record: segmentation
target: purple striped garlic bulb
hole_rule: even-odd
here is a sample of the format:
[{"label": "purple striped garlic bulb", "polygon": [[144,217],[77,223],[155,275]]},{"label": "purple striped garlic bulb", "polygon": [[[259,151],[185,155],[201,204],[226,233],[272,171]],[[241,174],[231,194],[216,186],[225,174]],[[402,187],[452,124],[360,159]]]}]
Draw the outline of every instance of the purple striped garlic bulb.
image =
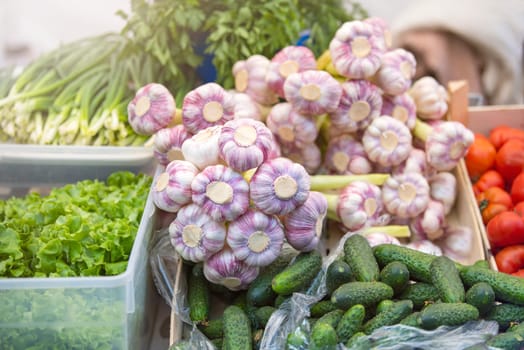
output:
[{"label": "purple striped garlic bulb", "polygon": [[250,266],[267,266],[279,256],[284,242],[284,230],[281,223],[276,216],[271,215],[267,215],[257,210],[249,209],[246,213],[229,223],[227,235],[227,243],[237,258]]},{"label": "purple striped garlic bulb", "polygon": [[191,137],[183,125],[177,125],[173,127],[161,129],[154,134],[154,156],[162,166],[166,166],[170,162],[174,160],[183,160],[184,158],[181,147],[184,141]]},{"label": "purple striped garlic bulb", "polygon": [[363,20],[363,21],[372,25],[373,26],[375,35],[379,37],[382,36],[384,37],[385,50],[389,50],[392,46],[392,36],[391,32],[387,23],[383,18],[377,17],[369,17]]},{"label": "purple striped garlic bulb", "polygon": [[241,119],[246,118],[261,121],[265,119],[261,106],[251,97],[248,94],[231,91],[228,92],[233,96],[234,104],[234,119]]},{"label": "purple striped garlic bulb", "polygon": [[179,210],[175,219],[168,227],[171,242],[177,252],[183,259],[194,262],[200,262],[209,259],[212,255],[221,250],[224,246],[226,235],[226,228],[224,223],[217,222],[204,212],[202,208],[195,204],[190,204],[183,207]]},{"label": "purple striped garlic bulb", "polygon": [[429,192],[430,190],[429,185],[425,177],[418,173],[407,173],[403,174],[390,176],[382,186],[382,198],[385,208],[390,214],[398,216],[402,218],[406,217],[413,218],[422,213],[427,207],[430,199]]},{"label": "purple striped garlic bulb", "polygon": [[387,224],[390,220],[390,215],[385,212],[383,202],[381,196],[381,190],[378,186],[362,181],[354,181],[345,187],[340,193],[336,210],[338,216],[346,228],[351,231],[356,231],[367,226],[382,226]]},{"label": "purple striped garlic bulb", "polygon": [[372,123],[366,129],[362,138],[362,142],[369,159],[383,166],[395,166],[400,164],[407,159],[412,149],[412,136],[410,131],[406,125],[399,121],[389,116],[382,116],[374,119]]},{"label": "purple striped garlic bulb", "polygon": [[252,281],[259,275],[259,268],[255,266],[250,266],[236,257],[233,253],[230,248],[225,248],[205,260],[203,266],[204,266],[203,271],[207,280],[215,284],[222,285],[230,290],[235,291],[247,289]]},{"label": "purple striped garlic bulb", "polygon": [[268,115],[266,120],[266,124],[273,134],[280,145],[283,145],[289,147],[295,146],[300,147],[306,144],[313,143],[316,139],[318,135],[318,129],[314,120],[309,116],[303,114],[294,109],[290,103],[282,102],[273,106]]},{"label": "purple striped garlic bulb", "polygon": [[208,166],[195,176],[191,185],[192,197],[192,201],[203,209],[204,212],[216,221],[229,221],[234,220],[241,215],[245,213],[249,205],[249,186],[242,175],[223,165],[217,164]]},{"label": "purple striped garlic bulb", "polygon": [[144,135],[152,135],[159,130],[168,126],[175,115],[176,105],[174,98],[168,89],[163,85],[156,83],[151,83],[142,87],[136,92],[135,96],[129,104],[127,108],[129,124],[137,134]]},{"label": "purple striped garlic bulb", "polygon": [[416,106],[414,101],[410,95],[406,93],[395,96],[391,96],[383,95],[383,103],[381,113],[381,115],[387,115],[392,117],[404,123],[411,131],[415,126],[417,117],[416,110]]},{"label": "purple striped garlic bulb", "polygon": [[441,202],[430,199],[430,200],[426,209],[423,213],[412,219],[413,222],[412,225],[417,225],[424,234],[426,238],[433,241],[441,237],[444,233],[444,228],[446,224],[446,216],[444,206]]},{"label": "purple striped garlic bulb", "polygon": [[262,122],[250,119],[235,119],[224,124],[219,139],[219,149],[221,158],[225,161],[228,166],[237,171],[242,172],[257,167],[269,158],[269,155],[274,144],[273,136],[269,128]]},{"label": "purple striped garlic bulb", "polygon": [[328,207],[326,197],[319,192],[311,191],[305,203],[298,207],[283,218],[283,222],[285,229],[285,236],[288,243],[294,248],[300,251],[310,251],[316,248],[320,239],[323,229]]},{"label": "purple striped garlic bulb", "polygon": [[250,182],[250,198],[254,205],[261,211],[270,215],[285,215],[304,203],[309,195],[310,181],[309,175],[303,166],[288,159],[281,157],[269,160],[261,164],[253,175]]},{"label": "purple striped garlic bulb", "polygon": [[431,178],[432,176],[436,174],[436,170],[428,164],[426,157],[426,153],[422,150],[413,147],[408,157],[404,162],[397,166],[392,169],[391,173],[395,175],[398,174],[413,172],[417,172],[423,175],[427,178]]},{"label": "purple striped garlic bulb", "polygon": [[419,241],[414,241],[407,244],[406,243],[406,247],[428,254],[436,256],[440,256],[443,254],[442,250],[438,245],[433,242],[429,240],[417,240]]},{"label": "purple striped garlic bulb", "polygon": [[378,86],[388,95],[399,95],[407,92],[411,86],[413,76],[414,78],[416,67],[416,61],[414,55],[410,52],[400,48],[386,52],[382,57],[382,63],[374,78]]},{"label": "purple striped garlic bulb", "polygon": [[233,96],[216,83],[207,83],[196,88],[191,91],[184,97],[182,111],[182,121],[188,132],[195,134],[202,130],[212,126],[221,125],[234,118],[235,106]]},{"label": "purple striped garlic bulb", "polygon": [[330,53],[333,65],[338,73],[343,76],[350,79],[365,79],[374,75],[380,67],[382,57],[385,52],[386,48],[384,36],[377,35],[374,25],[361,21],[350,21],[343,24],[336,32],[329,46]]},{"label": "purple striped garlic bulb", "polygon": [[203,169],[207,166],[217,164],[220,162],[219,138],[222,130],[222,126],[214,126],[202,130],[185,140],[182,145],[182,153],[185,159],[196,165],[199,169]]},{"label": "purple striped garlic bulb", "polygon": [[372,232],[370,233],[366,233],[364,236],[367,240],[371,247],[382,244],[388,244],[401,245],[400,241],[397,238],[386,233],[380,232]]},{"label": "purple striped garlic bulb", "polygon": [[328,143],[325,155],[324,164],[325,168],[332,174],[369,174],[373,169],[373,165],[369,160],[362,144],[349,135],[343,135],[329,140]]},{"label": "purple striped garlic bulb", "polygon": [[266,81],[270,60],[266,57],[262,55],[252,55],[246,60],[237,61],[233,66],[232,71],[234,78],[236,91],[247,94],[255,101],[263,105],[272,105],[278,101],[278,97],[269,87]]},{"label": "purple striped garlic bulb", "polygon": [[331,123],[335,128],[348,133],[354,132],[359,130],[363,130],[376,118],[380,116],[380,112],[382,108],[382,96],[378,87],[365,80],[355,80],[345,82],[341,84],[343,92],[337,109],[329,115]]},{"label": "purple striped garlic bulb", "polygon": [[446,89],[431,76],[425,76],[414,82],[408,92],[416,104],[417,114],[421,120],[438,120],[443,119],[448,109],[448,95]]},{"label": "purple striped garlic bulb", "polygon": [[192,163],[184,160],[174,160],[167,165],[165,171],[158,175],[154,180],[152,187],[152,200],[156,207],[167,212],[176,212],[183,206],[191,202],[191,183],[199,171]]},{"label": "purple striped garlic bulb", "polygon": [[320,148],[313,142],[304,145],[300,147],[293,147],[295,146],[287,147],[282,147],[282,155],[290,160],[303,166],[309,174],[315,174],[320,167],[322,162],[322,156]]},{"label": "purple striped garlic bulb", "polygon": [[335,111],[338,106],[342,93],[342,88],[339,82],[328,73],[324,71],[316,70],[310,70],[302,72],[290,74],[286,80],[283,87],[286,100],[291,103],[294,109],[303,114],[316,116]]},{"label": "purple striped garlic bulb", "polygon": [[266,81],[270,89],[280,97],[284,98],[285,96],[283,87],[284,83],[288,76],[294,73],[302,72],[308,70],[317,70],[317,65],[316,60],[313,52],[308,48],[304,46],[287,46],[276,53],[272,59],[267,71]]},{"label": "purple striped garlic bulb", "polygon": [[445,215],[449,214],[455,203],[457,195],[457,180],[454,174],[450,172],[439,172],[429,178],[430,191],[430,195],[433,200],[441,202],[444,206]]}]

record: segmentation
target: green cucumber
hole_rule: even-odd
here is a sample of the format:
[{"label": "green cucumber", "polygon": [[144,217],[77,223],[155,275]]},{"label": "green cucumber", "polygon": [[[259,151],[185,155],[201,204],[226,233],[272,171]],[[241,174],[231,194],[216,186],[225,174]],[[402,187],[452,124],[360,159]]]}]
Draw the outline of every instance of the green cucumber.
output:
[{"label": "green cucumber", "polygon": [[360,331],[356,333],[345,343],[346,348],[353,349],[351,348],[355,347],[359,349],[371,349],[372,347],[371,342],[365,333],[361,331]]},{"label": "green cucumber", "polygon": [[465,297],[465,301],[469,304],[473,305],[478,309],[481,316],[486,314],[493,308],[495,301],[495,293],[492,287],[488,283],[484,282],[479,282],[470,287],[466,292]]},{"label": "green cucumber", "polygon": [[336,328],[336,332],[338,337],[339,342],[346,343],[353,335],[359,331],[363,323],[365,316],[365,306],[358,304],[349,308],[343,315],[338,324]]},{"label": "green cucumber", "polygon": [[524,306],[511,304],[507,303],[495,304],[490,311],[483,318],[487,320],[496,321],[499,325],[499,330],[504,331],[509,328],[512,324],[524,322]]},{"label": "green cucumber", "polygon": [[272,278],[272,288],[275,293],[282,295],[289,295],[295,292],[301,291],[305,287],[310,286],[320,271],[322,266],[322,255],[317,251],[313,251],[309,252],[302,252],[283,270]]},{"label": "green cucumber", "polygon": [[353,281],[354,277],[350,267],[345,261],[339,259],[334,261],[330,264],[326,270],[326,288],[329,295],[337,288],[341,285],[348,282]]},{"label": "green cucumber", "polygon": [[171,345],[169,348],[169,350],[191,350],[192,348],[192,346],[189,340],[179,340]]},{"label": "green cucumber", "polygon": [[252,341],[251,324],[249,319],[245,312],[239,307],[235,305],[230,305],[224,310],[223,315],[224,332],[223,343],[223,349],[228,350],[239,350],[241,349],[252,350]]},{"label": "green cucumber", "polygon": [[405,264],[401,262],[397,261],[393,261],[384,266],[380,272],[379,280],[389,285],[394,289],[395,295],[400,293],[406,287],[408,283],[410,278],[409,271]]},{"label": "green cucumber", "polygon": [[373,252],[378,264],[383,267],[394,261],[402,262],[408,269],[410,274],[410,278],[414,280],[432,283],[430,268],[430,265],[436,256],[405,247],[393,244],[381,244],[373,247]]},{"label": "green cucumber", "polygon": [[349,266],[354,276],[356,281],[365,282],[369,282],[378,281],[380,272],[378,264],[373,254],[373,251],[369,243],[366,238],[359,234],[353,234],[347,238],[343,245],[344,255],[344,260]]},{"label": "green cucumber", "polygon": [[378,314],[384,311],[395,303],[396,302],[390,299],[386,299],[381,301],[380,301],[376,307],[375,313]]},{"label": "green cucumber", "polygon": [[289,333],[286,339],[286,350],[294,350],[307,348],[308,338],[308,336],[304,330],[300,327],[299,327],[294,331],[290,333]]},{"label": "green cucumber", "polygon": [[275,297],[274,306],[275,308],[279,308],[282,304],[283,303],[291,297],[288,295],[277,295],[276,299]]},{"label": "green cucumber", "polygon": [[318,324],[322,323],[326,323],[330,325],[334,328],[336,328],[339,322],[344,314],[343,310],[338,309],[329,312],[320,317],[315,323],[315,325],[313,328],[317,326]]},{"label": "green cucumber", "polygon": [[222,338],[223,336],[223,322],[222,318],[217,318],[219,319],[215,319],[208,321],[207,325],[199,325],[198,327],[205,336],[210,339]]},{"label": "green cucumber", "polygon": [[348,310],[352,305],[361,304],[365,307],[374,306],[384,299],[391,299],[394,293],[392,288],[387,284],[380,282],[360,282],[357,281],[344,284],[335,290],[331,296],[331,300],[339,309]]},{"label": "green cucumber", "polygon": [[466,303],[435,303],[427,306],[420,312],[419,319],[419,323],[422,328],[429,330],[431,330],[443,325],[452,326],[456,326],[461,325],[469,321],[475,320],[479,318],[479,311],[473,306]]},{"label": "green cucumber", "polygon": [[334,328],[330,324],[326,323],[319,323],[317,322],[311,332],[311,334],[309,350],[336,350],[337,345],[338,341],[337,334]]},{"label": "green cucumber", "polygon": [[213,345],[217,350],[221,350],[223,347],[223,338],[214,338],[216,339],[211,339],[211,342]]},{"label": "green cucumber", "polygon": [[379,328],[384,326],[393,325],[398,323],[407,316],[412,313],[413,309],[413,302],[410,300],[401,300],[396,302],[384,311],[379,313],[374,317],[368,321],[363,325],[363,331],[367,334],[371,334],[375,330]]},{"label": "green cucumber", "polygon": [[486,282],[492,287],[495,293],[496,300],[520,305],[524,305],[524,279],[519,277],[488,269],[471,266],[466,266],[461,269],[460,275],[465,286],[470,287],[479,282]]},{"label": "green cucumber", "polygon": [[414,309],[418,310],[430,303],[436,302],[439,298],[439,293],[437,288],[433,285],[428,283],[422,282],[415,282],[407,285],[403,292],[399,296],[398,294],[398,299],[407,299],[413,301]]},{"label": "green cucumber", "polygon": [[263,306],[255,310],[255,316],[257,321],[257,325],[260,327],[264,328],[273,313],[273,312],[277,310],[275,307],[269,306]]},{"label": "green cucumber", "polygon": [[310,316],[316,318],[320,317],[329,312],[337,309],[337,306],[330,300],[323,300],[313,304],[310,308]]},{"label": "green cucumber", "polygon": [[188,277],[188,300],[190,319],[197,324],[206,323],[208,319],[210,310],[210,293],[207,280],[204,275],[203,270],[203,264],[199,263],[192,267]]},{"label": "green cucumber", "polygon": [[507,332],[498,334],[493,337],[486,342],[486,345],[496,348],[505,349],[524,349],[524,323],[510,328]]},{"label": "green cucumber", "polygon": [[420,313],[419,311],[415,311],[408,315],[399,322],[399,324],[418,328],[419,326],[419,317]]},{"label": "green cucumber", "polygon": [[455,264],[451,259],[445,256],[437,256],[430,265],[430,271],[432,275],[432,282],[439,292],[439,295],[442,302],[449,303],[457,303],[465,301],[465,289]]}]

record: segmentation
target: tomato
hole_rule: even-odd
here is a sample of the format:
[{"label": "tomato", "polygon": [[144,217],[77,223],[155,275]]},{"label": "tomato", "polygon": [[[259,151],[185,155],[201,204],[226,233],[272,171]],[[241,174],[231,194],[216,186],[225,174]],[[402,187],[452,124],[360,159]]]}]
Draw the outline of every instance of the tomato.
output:
[{"label": "tomato", "polygon": [[494,249],[517,244],[524,244],[524,218],[515,211],[505,211],[494,216],[489,222],[486,227],[488,239],[491,245]]},{"label": "tomato", "polygon": [[524,268],[524,245],[511,245],[513,246],[508,246],[499,251],[495,256],[495,260],[499,271],[510,274],[517,272],[519,270]]},{"label": "tomato", "polygon": [[519,215],[524,218],[524,202],[519,202],[514,206],[513,211],[514,211]]},{"label": "tomato", "polygon": [[513,203],[518,203],[524,201],[524,171],[522,171],[514,180],[511,187],[510,194],[513,201]]},{"label": "tomato", "polygon": [[510,210],[513,206],[513,204],[510,195],[504,190],[498,187],[492,187],[476,196],[476,200],[482,215],[483,221],[485,225],[497,214],[501,212]]},{"label": "tomato", "polygon": [[518,277],[523,277],[524,279],[524,269],[522,269],[518,270],[518,271],[511,274],[512,275]]},{"label": "tomato", "polygon": [[489,136],[489,140],[496,149],[498,149],[504,145],[508,140],[515,139],[519,139],[524,141],[524,130],[519,129],[503,125],[492,129]]},{"label": "tomato", "polygon": [[510,186],[515,178],[521,173],[524,167],[524,140],[516,139],[511,139],[504,143],[504,145],[498,150],[495,161],[495,168],[503,177],[507,185]]},{"label": "tomato", "polygon": [[494,187],[498,187],[504,189],[505,185],[503,177],[495,170],[489,170],[482,174],[476,183],[474,183],[473,188],[475,195],[477,195],[482,192],[483,192],[489,188]]},{"label": "tomato", "polygon": [[477,133],[475,135],[474,141],[470,147],[464,159],[468,173],[473,182],[474,182],[485,172],[494,166],[496,154],[496,150],[487,137],[481,134]]}]

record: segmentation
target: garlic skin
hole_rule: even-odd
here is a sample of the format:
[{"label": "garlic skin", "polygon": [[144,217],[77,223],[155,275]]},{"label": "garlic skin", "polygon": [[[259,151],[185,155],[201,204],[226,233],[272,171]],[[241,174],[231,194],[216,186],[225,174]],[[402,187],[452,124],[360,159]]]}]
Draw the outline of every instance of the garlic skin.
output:
[{"label": "garlic skin", "polygon": [[384,36],[377,35],[374,25],[361,21],[350,21],[342,24],[336,32],[329,46],[332,62],[337,72],[344,77],[351,79],[365,79],[374,75],[380,67],[383,54],[385,53],[386,47]]},{"label": "garlic skin", "polygon": [[415,127],[417,117],[416,110],[416,106],[414,100],[409,94],[405,93],[396,96],[392,96],[384,95],[383,100],[381,115],[387,115],[392,117],[402,122],[411,130]]},{"label": "garlic skin", "polygon": [[382,61],[381,66],[374,77],[377,85],[383,90],[385,94],[394,96],[402,94],[408,91],[412,84],[412,78],[414,77],[416,68],[416,61],[414,56],[412,53],[400,48],[386,52],[382,57]]},{"label": "garlic skin", "polygon": [[309,175],[303,166],[286,158],[281,157],[266,161],[260,165],[252,177],[250,183],[250,199],[257,208],[264,213],[271,215],[286,215],[305,202],[309,196],[310,182]]},{"label": "garlic skin", "polygon": [[449,172],[439,172],[429,178],[430,191],[430,195],[433,200],[438,201],[442,203],[444,207],[445,215],[448,215],[451,211],[455,203],[457,195],[457,180],[454,174]]},{"label": "garlic skin", "polygon": [[288,158],[294,162],[299,164],[303,166],[309,174],[315,174],[319,169],[321,165],[322,161],[322,154],[320,148],[314,143],[303,144],[301,147],[288,147],[284,146],[281,148],[282,156]]},{"label": "garlic skin", "polygon": [[384,37],[385,51],[390,49],[392,46],[392,36],[391,32],[387,23],[383,18],[377,17],[369,17],[365,19],[364,18],[363,22],[368,23],[372,25],[374,34],[379,37],[382,36]]},{"label": "garlic skin", "polygon": [[318,129],[314,120],[309,116],[302,114],[293,108],[291,104],[286,102],[282,102],[274,105],[271,109],[266,120],[266,124],[279,144],[289,147],[300,147],[306,144],[313,143],[318,135]]},{"label": "garlic skin", "polygon": [[156,207],[167,212],[175,213],[183,206],[190,203],[192,194],[191,189],[191,183],[199,171],[191,162],[180,160],[174,160],[167,165],[164,172],[155,177],[151,190],[152,200]]},{"label": "garlic skin", "polygon": [[176,104],[172,95],[166,87],[161,84],[155,83],[151,83],[142,87],[136,92],[135,96],[130,102],[127,107],[128,117],[128,121],[133,130],[138,134],[143,135],[152,135],[159,130],[168,126],[175,114],[176,108]]},{"label": "garlic skin", "polygon": [[429,185],[425,177],[418,173],[407,173],[403,174],[390,176],[382,186],[382,198],[385,208],[390,214],[405,218],[405,217],[414,218],[423,212],[427,207],[430,199],[429,192]]},{"label": "garlic skin", "polygon": [[249,266],[244,262],[236,258],[230,248],[225,248],[212,256],[204,262],[204,274],[207,280],[215,284],[222,285],[230,290],[235,291],[247,289],[252,281],[259,275],[259,268],[255,266]]},{"label": "garlic skin", "polygon": [[230,223],[229,223],[227,235],[227,242],[236,257],[250,266],[266,266],[273,262],[280,254],[284,240],[284,230],[279,220],[274,216],[265,214],[257,210],[249,209],[246,213]]},{"label": "garlic skin", "polygon": [[474,140],[474,133],[459,122],[447,121],[434,126],[432,131],[426,140],[425,147],[428,163],[436,169],[440,171],[449,171],[455,168],[458,163],[466,154],[469,148],[472,144]]},{"label": "garlic skin", "polygon": [[154,155],[160,165],[165,166],[170,162],[174,160],[183,160],[184,158],[181,148],[184,141],[191,137],[183,125],[177,125],[173,127],[161,129],[155,133],[154,138],[154,146],[153,144]]},{"label": "garlic skin", "polygon": [[175,249],[183,259],[197,263],[208,259],[215,253],[221,250],[224,246],[226,235],[226,228],[224,223],[217,222],[204,212],[202,208],[195,204],[190,204],[183,207],[179,210],[175,219],[168,227],[171,242]]},{"label": "garlic skin", "polygon": [[366,226],[382,226],[387,224],[390,220],[390,215],[385,212],[381,194],[381,190],[378,186],[362,181],[354,181],[344,188],[340,193],[336,210],[338,216],[341,220],[344,226],[350,231],[356,231]]},{"label": "garlic skin", "polygon": [[188,132],[195,134],[202,130],[212,126],[221,125],[234,118],[235,105],[233,96],[216,83],[207,83],[198,87],[187,93],[183,100],[182,115],[182,121]]},{"label": "garlic skin", "polygon": [[447,225],[444,229],[444,233],[442,237],[438,239],[435,243],[439,245],[443,252],[443,254],[460,263],[465,263],[467,262],[473,247],[473,232],[471,228],[461,225]]},{"label": "garlic skin", "polygon": [[234,91],[227,91],[232,95],[234,103],[234,119],[242,119],[244,118],[257,120],[262,122],[265,118],[265,115],[263,113],[263,108],[251,97],[247,94]]},{"label": "garlic skin", "polygon": [[343,135],[329,140],[328,143],[325,155],[324,166],[329,173],[334,174],[369,174],[373,169],[373,165],[369,160],[362,144],[349,135]]},{"label": "garlic skin", "polygon": [[206,166],[211,165],[218,164],[220,160],[219,138],[221,133],[222,126],[214,126],[202,130],[183,142],[182,147],[182,153],[185,159],[191,162],[200,169],[204,169]]},{"label": "garlic skin", "polygon": [[271,60],[266,75],[266,81],[269,88],[281,98],[285,97],[283,86],[285,81],[290,74],[301,72],[308,70],[317,70],[317,65],[316,60],[313,52],[308,48],[304,46],[287,46],[276,53]]},{"label": "garlic skin", "polygon": [[443,255],[442,249],[437,245],[431,241],[429,240],[420,240],[422,241],[418,241],[407,243],[406,247],[425,253],[430,254],[435,256],[439,256]]},{"label": "garlic skin", "polygon": [[446,89],[431,76],[425,76],[414,82],[408,92],[415,102],[418,116],[423,120],[436,120],[443,119],[448,109],[448,95]]},{"label": "garlic skin", "polygon": [[444,228],[446,224],[446,215],[444,210],[444,206],[441,202],[435,201],[430,199],[427,207],[425,211],[418,216],[413,219],[413,224],[418,227],[422,230],[427,239],[433,241],[441,237],[444,233]]},{"label": "garlic skin", "polygon": [[270,63],[270,60],[266,57],[262,55],[252,55],[246,60],[237,61],[233,66],[232,71],[235,81],[235,87],[236,91],[247,94],[255,101],[263,105],[272,105],[278,101],[278,96],[270,89],[266,80]]},{"label": "garlic skin", "polygon": [[237,119],[228,122],[223,126],[218,140],[220,157],[225,161],[228,166],[237,171],[242,172],[257,167],[268,159],[274,144],[273,140],[273,136],[269,128],[262,122],[250,119]]},{"label": "garlic skin", "polygon": [[395,175],[406,173],[414,172],[419,173],[423,175],[429,179],[438,172],[428,164],[426,157],[426,153],[422,150],[413,147],[407,159],[402,163],[391,170],[391,173]]},{"label": "garlic skin", "polygon": [[397,238],[382,232],[370,232],[372,233],[368,233],[364,234],[364,236],[367,240],[369,243],[371,247],[382,244],[388,244],[401,245],[400,241]]},{"label": "garlic skin", "polygon": [[339,82],[328,73],[324,71],[314,70],[310,70],[302,72],[290,74],[286,80],[283,87],[286,100],[292,104],[293,108],[302,114],[316,116],[326,113],[332,112],[336,110],[342,95],[342,88]]},{"label": "garlic skin", "polygon": [[326,198],[320,192],[310,191],[309,195],[305,203],[298,207],[283,218],[283,222],[285,229],[285,236],[288,243],[294,248],[300,251],[310,251],[316,248],[319,242],[319,238],[322,234],[324,223],[327,213],[328,204]]},{"label": "garlic skin", "polygon": [[367,155],[370,160],[384,166],[395,166],[400,164],[407,159],[412,149],[412,136],[410,131],[406,125],[399,121],[389,116],[383,116],[375,118],[365,131],[362,140],[363,145]]},{"label": "garlic skin", "polygon": [[335,128],[347,133],[351,133],[360,130],[366,129],[374,119],[380,116],[380,112],[382,108],[383,101],[381,93],[377,86],[365,80],[353,80],[342,83],[342,95],[337,109],[329,115],[331,123]]}]

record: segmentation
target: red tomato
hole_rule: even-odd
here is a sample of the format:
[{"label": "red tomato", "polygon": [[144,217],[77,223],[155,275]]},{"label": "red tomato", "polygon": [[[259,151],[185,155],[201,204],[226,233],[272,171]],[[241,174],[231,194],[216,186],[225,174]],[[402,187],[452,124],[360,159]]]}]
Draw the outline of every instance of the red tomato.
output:
[{"label": "red tomato", "polygon": [[518,203],[514,206],[513,211],[514,211],[519,215],[524,218],[524,201]]},{"label": "red tomato", "polygon": [[488,223],[493,217],[499,213],[510,210],[513,206],[511,198],[509,194],[504,190],[498,187],[492,187],[476,196],[476,200],[482,215],[483,220],[484,224],[488,224]]},{"label": "red tomato", "polygon": [[475,139],[469,148],[468,152],[464,158],[469,176],[473,182],[477,181],[480,176],[494,166],[495,162],[495,158],[497,151],[486,136],[479,134],[475,134]]},{"label": "red tomato", "polygon": [[508,246],[499,251],[495,256],[495,260],[499,271],[510,274],[514,273],[524,268],[524,245],[511,245],[513,246]]},{"label": "red tomato", "polygon": [[497,150],[506,142],[511,139],[519,139],[524,141],[524,130],[519,129],[503,125],[495,128],[491,130],[489,137],[490,141]]},{"label": "red tomato", "polygon": [[510,192],[513,203],[518,203],[524,201],[524,171],[522,171],[514,180],[512,184]]},{"label": "red tomato", "polygon": [[511,139],[504,143],[504,144],[498,151],[496,156],[495,165],[496,170],[503,176],[507,185],[510,186],[515,178],[524,170],[524,140],[516,139]]},{"label": "red tomato", "polygon": [[512,275],[517,277],[521,277],[524,278],[524,269],[522,269],[518,270],[518,271],[511,274]]},{"label": "red tomato", "polygon": [[486,227],[488,239],[491,245],[494,249],[517,244],[524,244],[524,220],[522,216],[513,211],[505,211],[494,216],[489,222]]},{"label": "red tomato", "polygon": [[505,187],[504,180],[502,176],[495,170],[489,170],[480,176],[477,182],[474,183],[473,188],[475,195],[485,191],[489,188],[494,187],[498,187],[504,189]]}]

